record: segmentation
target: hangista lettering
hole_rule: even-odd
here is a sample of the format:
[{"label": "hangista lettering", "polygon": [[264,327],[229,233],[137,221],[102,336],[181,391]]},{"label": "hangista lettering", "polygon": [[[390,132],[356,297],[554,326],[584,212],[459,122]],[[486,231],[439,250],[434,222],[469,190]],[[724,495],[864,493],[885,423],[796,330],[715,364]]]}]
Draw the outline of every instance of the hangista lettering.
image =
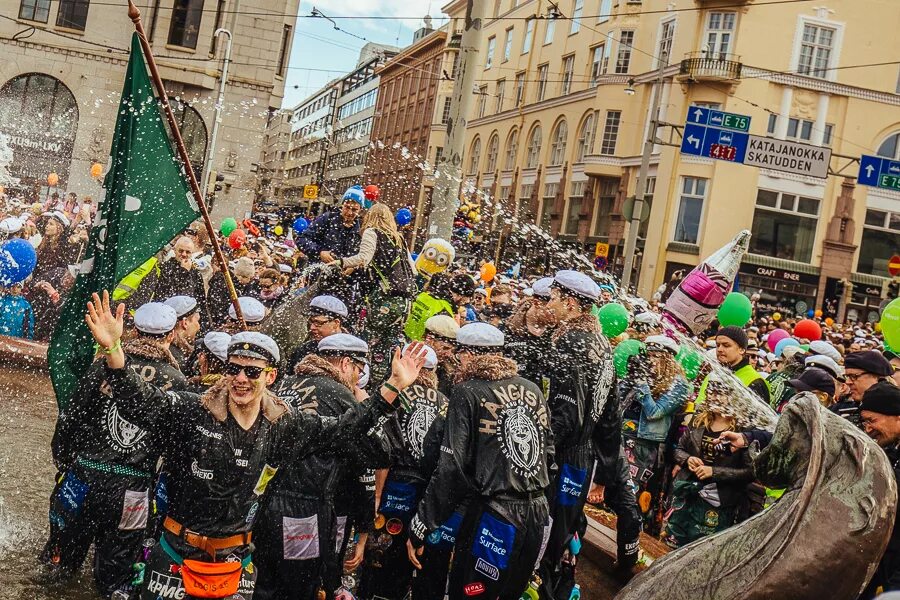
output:
[{"label": "hangista lettering", "polygon": [[483,583],[479,582],[474,582],[464,586],[463,591],[468,596],[476,596],[481,594],[485,592],[485,587]]}]

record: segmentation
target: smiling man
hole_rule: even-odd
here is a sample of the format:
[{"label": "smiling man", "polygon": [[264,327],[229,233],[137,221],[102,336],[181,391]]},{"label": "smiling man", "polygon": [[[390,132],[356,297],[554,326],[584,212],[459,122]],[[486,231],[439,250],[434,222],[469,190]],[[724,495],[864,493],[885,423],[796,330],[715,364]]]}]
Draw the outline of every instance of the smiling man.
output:
[{"label": "smiling man", "polygon": [[320,451],[333,451],[358,442],[379,418],[391,412],[398,394],[416,379],[426,356],[420,344],[414,345],[403,355],[395,351],[391,375],[371,400],[351,406],[340,418],[325,418],[304,413],[294,413],[267,388],[274,383],[280,354],[277,344],[265,334],[244,331],[230,338],[224,379],[201,396],[184,392],[165,393],[145,382],[129,368],[121,347],[124,305],[112,312],[106,291],[102,299],[95,294],[87,309],[86,321],[101,352],[106,355],[105,375],[122,416],[151,433],[167,458],[169,503],[159,543],[150,550],[140,598],[154,600],[165,591],[187,598],[210,597],[209,590],[216,589],[221,597],[252,599],[256,575],[252,562],[251,531],[268,485],[280,467]]}]

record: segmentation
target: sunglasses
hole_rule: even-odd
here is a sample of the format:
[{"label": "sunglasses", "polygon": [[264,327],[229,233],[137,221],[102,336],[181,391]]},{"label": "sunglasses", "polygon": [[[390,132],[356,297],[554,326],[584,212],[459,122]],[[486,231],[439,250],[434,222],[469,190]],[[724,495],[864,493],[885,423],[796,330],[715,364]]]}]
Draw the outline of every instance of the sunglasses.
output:
[{"label": "sunglasses", "polygon": [[257,379],[265,372],[271,371],[272,367],[247,366],[229,362],[225,368],[225,374],[233,376],[237,376],[243,371],[247,378],[253,380]]},{"label": "sunglasses", "polygon": [[334,320],[330,318],[324,317],[319,318],[309,319],[309,325],[312,326],[321,327]]}]

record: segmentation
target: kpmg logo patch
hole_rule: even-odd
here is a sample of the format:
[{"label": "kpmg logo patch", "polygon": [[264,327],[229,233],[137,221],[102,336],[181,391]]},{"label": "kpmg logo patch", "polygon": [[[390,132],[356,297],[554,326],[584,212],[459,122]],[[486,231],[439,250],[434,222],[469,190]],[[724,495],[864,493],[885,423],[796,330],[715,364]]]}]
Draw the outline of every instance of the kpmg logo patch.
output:
[{"label": "kpmg logo patch", "polygon": [[489,563],[480,557],[475,564],[475,571],[476,571],[495,581],[499,580],[499,568]]},{"label": "kpmg logo patch", "polygon": [[175,577],[156,571],[152,571],[147,587],[147,591],[157,595],[158,598],[163,598],[179,600],[185,598],[186,592],[179,577]]}]

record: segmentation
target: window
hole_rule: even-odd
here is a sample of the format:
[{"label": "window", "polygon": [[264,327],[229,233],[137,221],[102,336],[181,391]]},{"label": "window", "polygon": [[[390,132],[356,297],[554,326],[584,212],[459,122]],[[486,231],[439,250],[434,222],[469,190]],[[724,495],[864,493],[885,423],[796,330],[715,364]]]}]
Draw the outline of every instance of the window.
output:
[{"label": "window", "polygon": [[617,74],[624,74],[628,73],[630,66],[630,62],[632,51],[632,46],[634,39],[634,31],[627,30],[620,33],[615,72]]},{"label": "window", "polygon": [[[815,125],[815,121],[793,118],[789,118],[787,132],[784,138],[788,140],[807,142],[812,141]],[[822,139],[822,144],[827,146],[831,145],[833,134],[833,124],[825,124]],[[778,115],[769,114],[767,132],[770,135],[774,135],[776,127]]]},{"label": "window", "polygon": [[496,82],[496,113],[502,112],[505,92],[505,79],[501,79]]},{"label": "window", "polygon": [[[374,89],[346,103],[339,108],[337,118],[343,119],[374,106],[377,100],[378,89]],[[321,102],[324,106],[324,97]]]},{"label": "window", "polygon": [[577,33],[580,29],[580,22],[583,12],[584,0],[574,0],[574,4],[570,21],[571,25],[570,30],[570,35]]},{"label": "window", "polygon": [[448,123],[450,117],[451,97],[445,97],[440,122],[445,125]]},{"label": "window", "polygon": [[451,78],[455,79],[457,73],[459,62],[459,55],[458,51],[453,53],[452,65],[450,75]]},{"label": "window", "polygon": [[809,75],[814,77],[825,78],[827,74],[834,42],[835,30],[817,25],[804,24],[797,73],[805,75]]},{"label": "window", "polygon": [[490,173],[496,171],[499,148],[499,135],[495,132],[491,137],[488,144],[485,172]]},{"label": "window", "polygon": [[533,39],[535,23],[535,19],[530,19],[526,21],[526,29],[523,40],[522,54],[527,54],[531,50]]},{"label": "window", "polygon": [[698,245],[700,225],[707,184],[707,180],[702,178],[684,177],[677,215],[675,229],[674,242]]},{"label": "window", "polygon": [[545,99],[546,88],[548,73],[548,64],[538,65],[538,83],[537,96],[536,101],[541,101]]},{"label": "window", "polygon": [[526,168],[536,168],[539,163],[542,140],[542,131],[540,125],[536,125],[532,130],[531,134],[528,141],[526,165]]},{"label": "window", "polygon": [[507,62],[510,58],[511,54],[513,33],[513,28],[508,28],[505,32],[505,39],[503,55],[503,62]]},{"label": "window", "polygon": [[807,263],[811,260],[819,212],[820,200],[813,198],[808,198],[786,193],[760,189],[758,193],[752,228],[751,252],[768,256]]},{"label": "window", "polygon": [[46,23],[48,20],[51,0],[22,0],[19,12],[19,18],[22,19]]},{"label": "window", "polygon": [[515,106],[518,107],[522,105],[524,98],[525,72],[522,72],[515,75]]},{"label": "window", "polygon": [[615,154],[621,114],[621,111],[607,111],[606,119],[600,152],[601,155],[611,155]]},{"label": "window", "polygon": [[594,236],[607,238],[609,236],[610,226],[612,221],[611,217],[619,187],[619,179],[615,178],[600,178],[597,193],[597,201],[595,213],[596,217],[593,233]]},{"label": "window", "polygon": [[607,71],[608,61],[609,57],[607,53],[607,44],[603,43],[593,48],[590,81],[591,86],[595,86],[598,85],[600,75],[605,74]]},{"label": "window", "polygon": [[891,135],[880,145],[878,150],[876,153],[878,156],[896,159],[900,158],[900,138],[900,133],[896,133]]},{"label": "window", "polygon": [[435,148],[435,156],[434,163],[436,167],[440,165],[443,156],[444,146],[440,146]]},{"label": "window", "polygon": [[172,15],[168,38],[168,44],[186,48],[196,49],[201,22],[203,6],[203,0],[174,0]]},{"label": "window", "polygon": [[478,90],[479,100],[477,114],[479,118],[485,116],[486,103],[488,94],[487,90],[487,86],[480,86]]},{"label": "window", "polygon": [[564,161],[567,142],[567,125],[565,120],[561,120],[558,124],[551,138],[551,150],[549,160],[549,165],[554,166],[561,165]]},{"label": "window", "polygon": [[290,50],[290,44],[292,27],[289,25],[284,25],[283,34],[281,42],[281,47],[278,61],[277,74],[283,77],[286,69]]},{"label": "window", "polygon": [[556,19],[552,18],[546,19],[547,27],[545,31],[544,44],[545,45],[552,43],[555,31]]},{"label": "window", "polygon": [[900,254],[900,212],[891,212],[873,209],[868,209],[866,213],[856,272],[886,277],[890,277],[888,270],[888,262],[890,257]]},{"label": "window", "polygon": [[509,135],[506,145],[506,150],[503,168],[507,171],[509,171],[513,169],[515,165],[517,155],[518,143],[518,129],[513,129]]},{"label": "window", "polygon": [[590,113],[583,121],[579,134],[577,142],[575,161],[577,163],[583,162],[586,155],[591,154],[593,150],[594,128],[594,114]]},{"label": "window", "polygon": [[496,38],[492,35],[488,40],[487,53],[486,51],[485,68],[486,70],[491,68],[493,60],[493,55],[496,43]]},{"label": "window", "polygon": [[534,189],[534,184],[522,184],[520,188],[519,198],[517,204],[515,214],[521,221],[528,222],[532,222],[534,217],[531,208],[531,202]]},{"label": "window", "polygon": [[660,37],[658,50],[658,54],[661,59],[665,53],[666,63],[671,62],[671,53],[674,39],[675,27],[675,19],[665,21],[661,24]]},{"label": "window", "polygon": [[568,95],[571,91],[574,69],[575,55],[571,55],[563,58],[563,75],[561,83],[561,95]]},{"label": "window", "polygon": [[581,219],[581,214],[583,207],[585,181],[573,181],[570,187],[570,191],[567,216],[565,221],[564,234],[577,235],[578,231],[578,225]]},{"label": "window", "polygon": [[468,173],[473,174],[477,173],[480,160],[481,145],[480,138],[476,137],[472,145],[469,160],[469,166]]},{"label": "window", "polygon": [[732,12],[709,12],[707,20],[705,39],[705,44],[708,58],[712,59],[725,60],[731,48],[732,41],[736,20],[736,13]]},{"label": "window", "polygon": [[89,0],[60,0],[56,26],[83,31],[85,30],[89,4]]},{"label": "window", "polygon": [[608,21],[611,15],[612,7],[612,0],[601,0],[599,8],[598,23],[602,23]]},{"label": "window", "polygon": [[555,205],[555,201],[558,194],[559,184],[557,183],[546,183],[545,185],[542,205],[540,226],[549,230],[551,225],[551,215]]}]

